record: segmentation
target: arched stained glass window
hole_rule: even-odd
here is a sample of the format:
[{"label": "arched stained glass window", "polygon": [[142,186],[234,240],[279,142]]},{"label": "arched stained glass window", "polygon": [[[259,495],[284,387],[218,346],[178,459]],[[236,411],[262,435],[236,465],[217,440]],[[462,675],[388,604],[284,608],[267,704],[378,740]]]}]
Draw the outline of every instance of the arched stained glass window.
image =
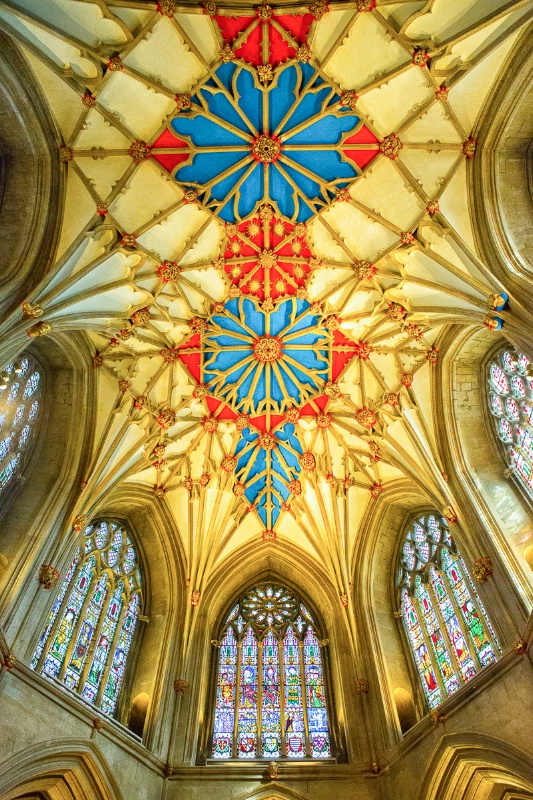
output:
[{"label": "arched stained glass window", "polygon": [[440,516],[429,514],[414,521],[406,534],[400,560],[399,581],[402,614],[411,648],[429,706],[434,708],[476,674],[483,667],[495,661],[501,652],[501,648],[470,575],[451,536],[447,521]]},{"label": "arched stained glass window", "polygon": [[83,545],[78,550],[63,582],[49,616],[48,622],[31,662],[31,667],[46,676],[58,679],[89,702],[96,704],[104,713],[112,715],[115,710],[134,631],[140,611],[141,598],[141,578],[136,551],[127,530],[120,522],[106,519],[92,522],[85,530]]},{"label": "arched stained glass window", "polygon": [[497,435],[506,449],[509,465],[528,493],[533,496],[533,368],[525,355],[504,349],[489,366],[489,407],[495,423]]},{"label": "arched stained glass window", "polygon": [[41,408],[40,392],[41,386],[41,375],[34,362],[28,356],[8,365],[0,374],[0,495],[15,475],[23,468],[31,450]]},{"label": "arched stained glass window", "polygon": [[330,741],[320,646],[311,615],[291,592],[277,585],[267,584],[258,587],[246,594],[230,613],[220,645],[217,679],[212,757],[219,759],[325,758],[330,756]]}]

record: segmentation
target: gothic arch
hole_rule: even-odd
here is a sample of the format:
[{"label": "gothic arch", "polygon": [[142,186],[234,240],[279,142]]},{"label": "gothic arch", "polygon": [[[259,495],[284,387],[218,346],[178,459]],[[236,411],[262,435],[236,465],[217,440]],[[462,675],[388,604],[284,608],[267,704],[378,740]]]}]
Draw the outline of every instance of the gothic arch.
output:
[{"label": "gothic arch", "polygon": [[[519,594],[525,612],[533,601],[533,573],[524,555],[531,536],[530,527],[532,504],[515,482],[504,475],[507,466],[500,450],[491,422],[487,399],[487,366],[493,354],[508,344],[505,339],[478,328],[467,328],[458,335],[450,331],[446,340],[441,372],[438,377],[444,410],[444,418],[440,433],[440,443],[451,486],[462,502],[463,514],[467,513],[472,534],[471,540],[472,554],[476,557],[489,554],[497,565],[500,560],[504,568],[500,573],[505,585],[504,594]],[[513,621],[508,617],[507,625],[521,629],[525,620],[525,613],[520,617],[514,611]]]},{"label": "gothic arch", "polygon": [[[133,699],[141,693],[146,694],[149,700],[144,713],[142,736],[144,745],[158,749],[162,726],[162,716],[158,711],[172,700],[172,666],[175,660],[176,641],[183,622],[183,609],[185,604],[183,558],[179,545],[179,537],[171,535],[173,522],[164,504],[158,503],[144,487],[133,484],[123,484],[118,491],[112,493],[93,509],[87,521],[105,517],[118,519],[126,525],[132,537],[138,554],[143,582],[143,605],[133,640],[124,682],[120,693],[115,717],[123,725],[128,725],[133,711]],[[52,595],[41,608],[39,623],[32,616],[28,626],[34,631],[27,648],[27,659],[31,656],[45,626],[50,607],[55,599]],[[72,559],[75,545],[70,529],[62,530],[62,552],[58,566],[63,575]]]},{"label": "gothic arch", "polygon": [[111,771],[98,747],[93,742],[70,740],[56,740],[53,745],[43,746],[37,745],[13,756],[0,766],[0,794],[4,800],[15,800],[28,796],[46,800],[124,800]]},{"label": "gothic arch", "polygon": [[7,561],[0,581],[3,585],[2,622],[6,633],[11,639],[16,636],[20,625],[39,588],[35,578],[41,563],[53,564],[61,553],[67,522],[72,505],[79,494],[79,486],[91,451],[94,420],[94,381],[87,369],[88,351],[84,334],[57,334],[52,338],[32,343],[27,352],[35,356],[42,369],[47,391],[34,449],[20,481],[15,480],[7,488],[1,504],[2,526],[0,549]]},{"label": "gothic arch", "polygon": [[55,223],[61,216],[66,171],[60,170],[57,160],[57,148],[62,141],[40,87],[24,54],[12,38],[3,33],[0,37],[0,186],[0,255],[2,262],[2,286],[4,299],[0,306],[4,314],[15,307],[25,298],[49,267],[58,241],[60,226]]},{"label": "gothic arch", "polygon": [[448,736],[441,740],[428,765],[419,795],[419,800],[455,800],[460,797],[464,800],[511,800],[533,797],[533,768],[530,758],[520,750],[495,738],[478,735],[470,738],[464,734]]},{"label": "gothic arch", "polygon": [[[260,554],[244,547],[234,552],[215,571],[198,607],[191,640],[191,669],[189,693],[183,698],[178,729],[177,749],[186,748],[184,758],[200,764],[206,761],[212,726],[212,700],[214,696],[218,650],[210,642],[219,635],[225,618],[236,598],[257,584],[270,581],[283,585],[296,592],[309,607],[321,636],[329,638],[329,645],[323,649],[324,670],[326,677],[326,694],[330,711],[332,747],[339,761],[347,760],[348,753],[357,752],[360,746],[357,738],[348,744],[344,725],[334,721],[355,713],[353,694],[354,666],[347,654],[346,635],[338,608],[340,604],[327,576],[314,558],[302,557],[302,550],[288,542],[283,547],[263,545]],[[198,708],[206,710],[200,715],[202,724],[198,724]],[[242,574],[248,575],[246,581],[242,581]]]},{"label": "gothic arch", "polygon": [[480,252],[485,253],[495,272],[505,285],[510,281],[522,292],[531,293],[529,283],[533,268],[533,245],[529,234],[532,211],[532,186],[533,92],[531,80],[531,55],[533,51],[530,26],[517,41],[509,57],[509,63],[501,82],[483,111],[476,133],[481,156],[473,165],[471,176],[472,211],[477,223],[474,229]]}]

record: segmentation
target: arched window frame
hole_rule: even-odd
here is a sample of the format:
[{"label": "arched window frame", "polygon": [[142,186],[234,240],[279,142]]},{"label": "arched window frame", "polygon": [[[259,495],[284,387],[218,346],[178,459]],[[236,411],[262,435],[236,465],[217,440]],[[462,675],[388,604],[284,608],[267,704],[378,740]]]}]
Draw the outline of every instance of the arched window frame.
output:
[{"label": "arched window frame", "polygon": [[[0,430],[0,474],[18,454],[19,462],[12,474],[3,485],[0,477],[0,507],[4,512],[20,485],[20,481],[25,479],[38,453],[40,434],[43,429],[47,414],[46,403],[47,373],[46,368],[33,353],[24,352],[0,373],[0,415],[6,414],[6,418]],[[13,435],[14,443],[18,440],[25,426],[30,428],[28,437],[22,447],[15,448],[11,447],[4,452],[1,445],[10,431]],[[26,399],[24,395],[29,380],[36,373],[40,374],[37,389]],[[17,382],[22,384],[15,403],[7,405],[6,401],[13,386]],[[20,422],[13,425],[14,418],[22,403],[25,408]],[[35,418],[30,419],[32,407],[36,401],[39,405]],[[26,361],[28,366],[20,377],[18,372],[23,366]]]},{"label": "arched window frame", "polygon": [[[526,370],[531,362],[525,354],[519,353],[512,347],[501,347],[490,356],[486,363],[485,395],[491,428],[496,446],[505,461],[507,475],[518,489],[530,509],[533,507],[533,377],[527,375]],[[504,392],[492,375],[494,367],[501,369],[505,376],[509,388],[509,392]],[[510,378],[515,377],[524,387],[524,396],[520,397],[512,391]],[[530,470],[529,482],[524,471]]]},{"label": "arched window frame", "polygon": [[[31,667],[44,677],[53,680],[64,688],[109,716],[123,721],[126,696],[130,687],[137,657],[141,635],[139,622],[148,619],[143,615],[146,583],[141,550],[128,524],[122,520],[109,516],[100,516],[93,519],[83,532],[74,552],[66,562],[63,579],[57,585],[52,604],[40,629],[40,635],[32,650]],[[95,562],[88,572],[90,576],[80,609],[73,621],[73,631],[56,675],[49,675],[43,668],[65,614],[74,587],[83,570],[92,558]],[[96,621],[96,627],[87,649],[88,656],[84,659],[77,687],[71,688],[64,680],[67,670],[96,587],[100,581],[105,581],[107,588],[100,613]],[[92,700],[82,695],[92,664],[98,639],[102,632],[113,597],[122,583],[122,600],[102,676],[98,684],[96,695]],[[101,558],[98,554],[110,549],[110,543],[99,549],[86,544],[96,544],[95,533],[102,522],[122,532],[126,546],[121,547],[121,553],[131,546],[135,553],[136,560],[133,568],[128,574],[120,573]],[[110,702],[102,704],[115,657],[119,644],[130,601],[137,597],[134,628],[131,634],[118,689],[115,695],[113,707],[109,708]]]},{"label": "arched window frame", "polygon": [[[238,619],[238,615],[232,616],[234,610],[237,606],[242,607],[243,600],[253,591],[271,586],[282,588],[295,598],[298,608],[304,607],[309,615],[314,633],[317,639],[321,663],[326,715],[329,737],[329,754],[321,756],[310,756],[307,724],[305,732],[305,753],[299,758],[286,756],[284,746],[284,720],[282,711],[282,752],[275,760],[286,760],[292,763],[300,763],[304,760],[322,762],[340,755],[342,761],[342,754],[337,753],[337,737],[333,719],[334,707],[333,691],[329,674],[328,644],[329,640],[323,638],[323,626],[313,609],[313,615],[308,611],[310,604],[302,600],[296,592],[277,580],[255,583],[229,604],[218,628],[218,639],[211,642],[215,645],[212,666],[212,689],[209,695],[208,721],[209,731],[206,757],[212,763],[223,763],[228,760],[238,760],[243,763],[272,760],[273,756],[261,754],[260,710],[258,714],[258,753],[252,758],[239,758],[237,752],[238,727],[237,729],[238,702],[240,685],[236,683],[234,710],[235,720],[233,730],[231,735],[233,739],[231,756],[215,759],[213,755],[214,743],[217,692],[219,684],[220,646],[223,641],[230,623]],[[288,627],[292,627],[300,644],[300,670],[303,670],[302,647],[305,630],[301,633],[294,627],[294,621],[288,621],[282,628],[282,635],[279,641],[279,661],[281,673],[283,653],[283,640]],[[259,638],[266,639],[270,626],[255,628],[258,644]],[[302,678],[302,701],[307,700],[307,686]],[[241,644],[248,626],[248,621],[238,639]],[[257,702],[257,710],[262,708],[262,697]],[[280,690],[280,696],[284,695],[285,684]],[[237,652],[237,664],[240,656],[240,646]],[[258,674],[262,673],[258,663]],[[258,685],[258,696],[262,685]],[[303,708],[308,705],[303,701]]]},{"label": "arched window frame", "polygon": [[[435,708],[455,693],[485,667],[499,659],[503,650],[466,564],[452,536],[447,520],[433,510],[415,515],[404,530],[399,553],[396,585],[403,635],[417,681],[429,709]],[[483,628],[486,652],[478,650],[446,570],[454,566],[459,578],[463,579],[466,589],[466,597],[471,600]],[[466,646],[469,659],[459,662],[449,630],[455,626],[451,614],[456,620],[455,630]],[[424,539],[428,547],[412,547],[417,525],[424,530]],[[434,530],[435,521],[441,534],[437,540],[428,535],[428,531]],[[423,614],[424,594],[433,612]],[[415,624],[410,625],[408,619],[412,604],[415,614]],[[437,593],[443,586],[446,590],[447,606],[441,593],[440,601]],[[414,652],[418,650],[421,654],[418,660]]]}]

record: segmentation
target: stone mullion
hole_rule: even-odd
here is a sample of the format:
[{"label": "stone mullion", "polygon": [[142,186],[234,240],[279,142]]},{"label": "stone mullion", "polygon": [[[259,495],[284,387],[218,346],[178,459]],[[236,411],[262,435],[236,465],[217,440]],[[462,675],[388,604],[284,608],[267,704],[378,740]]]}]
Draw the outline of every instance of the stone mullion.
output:
[{"label": "stone mullion", "polygon": [[[448,583],[448,578],[442,569],[440,574],[447,589],[448,596],[451,602],[463,634],[466,643],[476,665],[477,671],[483,668],[483,666],[480,661],[473,641],[465,622],[462,612],[455,597],[453,590]],[[464,577],[463,579],[466,588],[466,581]]]},{"label": "stone mullion", "polygon": [[[431,584],[430,580],[426,586],[426,587],[434,608],[435,613],[440,624],[443,635],[443,640],[450,655],[452,664],[456,663],[456,668],[455,670],[460,682],[464,684],[465,682],[455,649],[451,640],[448,629],[438,603],[437,595]],[[467,643],[468,639],[465,639],[465,643]],[[446,639],[444,638],[444,634],[446,635]]]},{"label": "stone mullion", "polygon": [[263,642],[258,642],[257,676],[257,738],[258,748],[257,757],[260,758],[262,753],[262,704],[263,696],[262,687],[263,649]]},{"label": "stone mullion", "polygon": [[285,676],[283,666],[283,640],[278,641],[278,658],[279,680],[280,704],[280,750],[281,756],[286,757],[285,716]]},{"label": "stone mullion", "polygon": [[[424,616],[422,610],[421,604],[416,597],[412,597],[413,605],[416,603],[415,607],[422,635],[428,654],[441,694],[443,700],[447,697],[447,693],[439,667],[436,655],[434,651],[430,636],[428,632]],[[408,639],[411,644],[411,642],[408,631],[407,632]],[[444,644],[446,648],[446,643],[443,636]]]},{"label": "stone mullion", "polygon": [[77,690],[80,694],[87,678],[87,676],[93,659],[97,644],[99,638],[108,612],[114,597],[114,592],[110,590],[110,595],[108,600],[105,604],[105,611],[103,607],[90,644],[88,648],[87,657],[81,673]]},{"label": "stone mullion", "polygon": [[235,698],[234,721],[234,729],[232,749],[232,758],[238,758],[237,749],[238,730],[239,708],[239,699],[241,678],[242,646],[242,641],[237,642],[237,675],[235,687]]},{"label": "stone mullion", "polygon": [[99,579],[93,574],[93,578],[77,618],[71,638],[67,648],[63,662],[58,675],[58,680],[62,681],[63,680],[70,660],[82,625]]},{"label": "stone mullion", "polygon": [[41,670],[47,655],[54,640],[57,634],[58,629],[61,623],[73,589],[79,576],[79,574],[85,562],[81,558],[76,567],[67,590],[61,603],[47,638],[47,641],[44,646],[35,668],[36,673]]},{"label": "stone mullion", "polygon": [[111,646],[110,646],[108,659],[106,662],[104,670],[95,700],[95,703],[98,707],[101,703],[106,684],[108,679],[112,664],[116,649],[118,645],[118,641],[122,627],[123,621],[129,605],[130,604],[124,601],[117,623]]},{"label": "stone mullion", "polygon": [[305,675],[305,668],[303,654],[303,649],[304,645],[303,642],[299,642],[298,646],[299,652],[300,669],[301,679],[300,684],[304,722],[305,740],[305,755],[310,757],[309,723],[308,722],[307,697]]}]

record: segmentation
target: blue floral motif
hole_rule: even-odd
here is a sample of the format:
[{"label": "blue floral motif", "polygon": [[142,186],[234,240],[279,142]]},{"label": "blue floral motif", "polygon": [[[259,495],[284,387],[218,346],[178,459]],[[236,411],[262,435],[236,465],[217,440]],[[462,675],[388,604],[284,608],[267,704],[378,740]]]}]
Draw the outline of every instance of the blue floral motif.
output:
[{"label": "blue floral motif", "polygon": [[295,433],[295,426],[291,423],[286,423],[277,429],[275,435],[276,446],[270,450],[261,446],[261,433],[251,428],[244,430],[235,452],[237,457],[236,480],[246,484],[245,496],[251,504],[255,504],[258,515],[268,529],[272,529],[280,513],[282,504],[289,500],[290,494],[287,484],[298,478],[301,469],[298,458],[303,452],[299,441]]},{"label": "blue floral motif", "polygon": [[[194,98],[192,111],[177,116],[171,123],[176,135],[189,141],[194,151],[192,161],[176,169],[176,178],[187,186],[196,188],[207,206],[227,222],[235,222],[255,212],[259,204],[269,200],[277,204],[280,214],[294,221],[305,221],[331,202],[337,188],[344,188],[359,174],[357,166],[339,148],[348,134],[359,125],[360,120],[351,110],[339,107],[339,96],[331,86],[327,85],[310,65],[294,64],[279,70],[270,88],[261,88],[252,68],[231,63],[220,66],[213,77],[203,85]],[[259,162],[252,156],[252,146],[257,137],[264,134],[277,137],[281,143],[280,157],[272,162]]]},{"label": "blue floral motif", "polygon": [[[237,412],[255,416],[265,414],[281,414],[290,407],[302,405],[318,394],[329,377],[330,363],[330,336],[321,321],[321,317],[310,312],[309,301],[292,298],[282,302],[270,313],[262,311],[256,301],[248,298],[237,298],[226,302],[224,312],[212,316],[203,340],[203,380],[212,395],[224,401]],[[279,356],[271,361],[264,361],[257,357],[255,349],[260,339],[272,339],[279,350]]]}]

